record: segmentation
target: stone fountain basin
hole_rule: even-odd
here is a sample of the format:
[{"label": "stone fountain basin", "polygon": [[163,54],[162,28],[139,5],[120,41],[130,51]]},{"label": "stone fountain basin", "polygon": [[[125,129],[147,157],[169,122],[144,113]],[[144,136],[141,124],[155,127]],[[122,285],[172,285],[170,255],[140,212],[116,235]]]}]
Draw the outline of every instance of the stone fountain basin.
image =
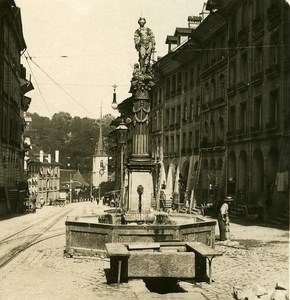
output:
[{"label": "stone fountain basin", "polygon": [[110,243],[106,244],[107,254],[110,259],[110,274],[107,278],[108,283],[118,282],[126,282],[130,279],[135,278],[147,279],[158,278],[194,278],[196,274],[195,269],[195,255],[192,251],[192,248],[185,243],[179,242],[165,242],[157,243],[132,243],[128,244],[116,243]]},{"label": "stone fountain basin", "polygon": [[[127,224],[126,225],[118,224],[99,223],[99,216],[94,216],[68,217],[65,223],[66,227],[66,252],[72,255],[76,254],[89,255],[94,255],[99,252],[105,252],[105,243],[114,243],[155,242],[180,241],[184,242],[199,241],[214,248],[215,236],[215,228],[216,222],[205,220],[196,216],[175,213],[169,216],[173,224],[160,224],[144,223],[140,225],[135,223]],[[112,219],[118,221],[118,216],[113,214]]]}]

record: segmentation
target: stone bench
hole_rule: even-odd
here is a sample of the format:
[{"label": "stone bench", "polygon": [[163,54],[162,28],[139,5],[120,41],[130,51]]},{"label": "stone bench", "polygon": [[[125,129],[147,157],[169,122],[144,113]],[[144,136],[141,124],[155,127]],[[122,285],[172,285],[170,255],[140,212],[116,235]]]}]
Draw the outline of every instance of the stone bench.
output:
[{"label": "stone bench", "polygon": [[222,253],[205,244],[198,242],[191,242],[186,244],[188,251],[191,251],[195,253],[196,276],[198,280],[204,281],[207,279],[206,264],[206,260],[208,260],[209,264],[209,273],[208,277],[209,283],[210,284],[212,280],[212,261],[214,257],[223,255],[222,254]]},{"label": "stone bench", "polygon": [[[123,278],[127,278],[127,272],[128,258],[130,255],[130,253],[125,245],[120,243],[106,243],[107,256],[110,258],[110,272],[113,277],[112,279],[113,281],[117,281],[117,286],[119,287],[121,279],[121,277]],[[116,275],[117,273],[117,277],[116,279]]]}]

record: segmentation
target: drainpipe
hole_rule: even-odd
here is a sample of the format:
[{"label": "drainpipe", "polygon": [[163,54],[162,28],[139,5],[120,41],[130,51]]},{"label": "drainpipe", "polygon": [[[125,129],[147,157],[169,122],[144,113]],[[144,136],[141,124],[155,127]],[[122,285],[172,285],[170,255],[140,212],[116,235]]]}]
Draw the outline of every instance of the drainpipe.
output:
[{"label": "drainpipe", "polygon": [[[228,186],[228,156],[229,150],[228,144],[229,143],[225,142],[225,154],[227,157],[225,157],[225,194],[227,194]],[[222,17],[226,20],[227,28],[227,45],[230,37],[230,16],[224,10],[220,9],[218,11],[220,12]],[[228,46],[227,47],[228,51],[227,64],[227,88],[231,87],[230,86],[230,50]],[[226,110],[227,118],[226,122],[227,126],[227,131],[229,127],[229,121],[228,123],[229,117],[229,102],[227,98],[226,105]],[[227,92],[227,90],[225,93],[226,96]],[[225,136],[225,140],[226,142],[226,138]]]}]

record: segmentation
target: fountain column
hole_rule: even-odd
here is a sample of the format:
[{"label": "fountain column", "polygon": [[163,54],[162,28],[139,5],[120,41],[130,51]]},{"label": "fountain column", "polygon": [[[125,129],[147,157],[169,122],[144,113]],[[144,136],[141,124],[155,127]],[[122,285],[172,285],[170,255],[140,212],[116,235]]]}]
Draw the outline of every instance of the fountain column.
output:
[{"label": "fountain column", "polygon": [[133,105],[132,112],[132,124],[131,128],[133,137],[132,142],[132,155],[127,165],[128,175],[128,210],[129,214],[140,217],[139,210],[140,210],[139,201],[139,196],[137,191],[138,187],[143,186],[143,190],[141,204],[141,218],[145,216],[149,211],[151,206],[151,201],[153,194],[153,179],[152,175],[155,165],[152,161],[150,153],[149,127],[150,103],[150,93],[151,89],[154,84],[150,61],[151,54],[155,46],[155,39],[151,29],[145,26],[146,22],[145,18],[140,18],[138,22],[141,27],[135,31],[134,39],[135,47],[139,54],[139,62],[134,65],[133,77],[131,81],[131,89]]}]

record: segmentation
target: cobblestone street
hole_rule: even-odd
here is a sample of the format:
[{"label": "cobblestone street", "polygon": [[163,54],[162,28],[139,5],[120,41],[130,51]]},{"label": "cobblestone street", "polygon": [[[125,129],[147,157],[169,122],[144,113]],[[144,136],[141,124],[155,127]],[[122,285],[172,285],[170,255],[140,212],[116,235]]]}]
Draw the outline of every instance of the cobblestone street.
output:
[{"label": "cobblestone street", "polygon": [[[87,257],[65,258],[63,254],[65,247],[65,218],[59,222],[36,243],[31,247],[24,251],[2,269],[0,277],[1,285],[1,292],[0,299],[100,299],[198,299],[233,299],[232,293],[233,287],[239,287],[243,289],[252,290],[257,287],[269,293],[273,291],[277,282],[288,288],[288,278],[289,274],[288,263],[288,230],[277,229],[249,224],[240,225],[236,223],[231,223],[231,241],[216,243],[216,249],[222,251],[224,255],[213,260],[213,273],[214,281],[211,285],[203,283],[180,282],[180,286],[184,289],[185,293],[171,293],[163,295],[149,292],[142,280],[134,280],[121,284],[119,290],[115,284],[110,285],[106,284],[105,269],[109,269],[109,260],[105,257]],[[63,208],[45,207],[34,213],[0,221],[0,239],[20,229],[24,221],[26,225],[46,217]],[[74,207],[70,215],[96,214],[102,212],[106,207],[88,202],[70,204],[66,207]],[[268,294],[260,299],[270,299]]]}]

